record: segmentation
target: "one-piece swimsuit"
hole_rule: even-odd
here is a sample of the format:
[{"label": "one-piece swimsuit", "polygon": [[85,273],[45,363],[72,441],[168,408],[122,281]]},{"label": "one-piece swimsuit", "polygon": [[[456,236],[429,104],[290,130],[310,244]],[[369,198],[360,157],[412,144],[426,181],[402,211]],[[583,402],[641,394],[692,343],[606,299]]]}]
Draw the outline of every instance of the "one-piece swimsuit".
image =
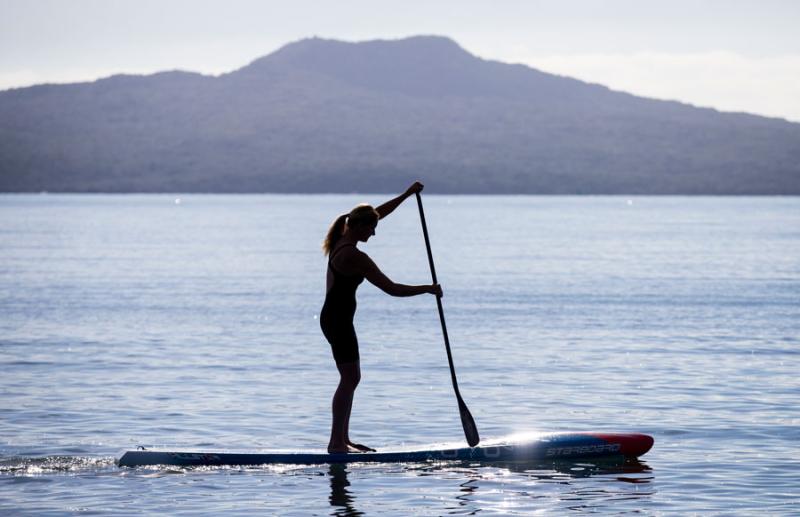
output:
[{"label": "one-piece swimsuit", "polygon": [[363,275],[345,275],[337,271],[332,262],[335,255],[347,246],[356,246],[352,244],[344,244],[332,252],[329,257],[328,266],[333,276],[333,282],[331,288],[327,292],[320,316],[320,325],[323,333],[331,347],[334,358],[337,364],[359,361],[360,357],[357,338],[353,324],[353,320],[356,309],[356,289],[364,280]]}]

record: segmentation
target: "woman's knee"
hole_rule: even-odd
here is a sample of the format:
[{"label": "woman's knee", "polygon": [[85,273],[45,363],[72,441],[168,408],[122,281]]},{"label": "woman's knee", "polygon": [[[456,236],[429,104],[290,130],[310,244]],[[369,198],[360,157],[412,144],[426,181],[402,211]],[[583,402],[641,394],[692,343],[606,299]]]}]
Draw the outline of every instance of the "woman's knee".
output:
[{"label": "woman's knee", "polygon": [[354,390],[360,382],[361,378],[361,374],[359,370],[357,370],[342,376],[342,381]]},{"label": "woman's knee", "polygon": [[357,363],[351,363],[347,364],[339,365],[340,379],[340,383],[341,383],[355,390],[361,379],[360,365]]}]

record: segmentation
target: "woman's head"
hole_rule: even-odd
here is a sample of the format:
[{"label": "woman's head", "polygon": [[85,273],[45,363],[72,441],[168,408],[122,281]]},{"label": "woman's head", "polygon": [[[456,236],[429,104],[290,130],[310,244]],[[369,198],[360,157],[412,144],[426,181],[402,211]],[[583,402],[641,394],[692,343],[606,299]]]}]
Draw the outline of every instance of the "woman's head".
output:
[{"label": "woman's head", "polygon": [[351,210],[346,220],[346,227],[355,229],[359,228],[368,227],[374,228],[377,224],[379,219],[379,214],[373,207],[367,204],[360,204]]},{"label": "woman's head", "polygon": [[351,231],[358,240],[363,241],[368,240],[371,235],[374,235],[374,231],[379,219],[379,214],[373,207],[367,204],[360,204],[351,210],[350,213],[339,216],[332,224],[329,229],[325,240],[322,247],[325,254],[328,255],[335,246],[340,237],[347,231]]}]

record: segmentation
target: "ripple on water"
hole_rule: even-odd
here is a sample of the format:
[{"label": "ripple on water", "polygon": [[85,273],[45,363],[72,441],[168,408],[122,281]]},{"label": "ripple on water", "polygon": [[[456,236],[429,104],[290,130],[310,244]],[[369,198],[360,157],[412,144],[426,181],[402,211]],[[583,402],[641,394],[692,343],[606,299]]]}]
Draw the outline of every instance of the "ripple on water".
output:
[{"label": "ripple on water", "polygon": [[[183,196],[177,209],[172,196],[0,196],[0,401],[0,513],[63,514],[81,511],[103,513],[338,515],[550,514],[589,513],[797,515],[800,508],[796,358],[800,351],[800,232],[800,198],[636,198],[635,208],[612,197],[460,197],[454,201],[430,195],[426,204],[459,385],[484,438],[526,431],[593,430],[646,432],[657,440],[641,471],[579,463],[565,466],[396,465],[269,469],[118,469],[111,457],[137,445],[208,449],[321,448],[327,441],[331,395],[339,379],[317,321],[323,294],[325,261],[317,246],[332,216],[371,196]],[[430,297],[390,298],[366,283],[360,289],[356,322],[362,354],[362,380],[355,400],[351,430],[358,441],[382,447],[451,441],[462,436],[436,309]],[[364,248],[393,280],[415,283],[430,277],[416,211],[401,206]]]}]

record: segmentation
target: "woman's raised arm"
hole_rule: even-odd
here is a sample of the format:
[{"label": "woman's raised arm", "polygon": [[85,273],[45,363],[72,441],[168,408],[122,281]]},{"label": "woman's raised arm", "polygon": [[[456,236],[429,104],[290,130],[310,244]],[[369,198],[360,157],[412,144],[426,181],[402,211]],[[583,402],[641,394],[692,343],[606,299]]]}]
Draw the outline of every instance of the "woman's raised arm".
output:
[{"label": "woman's raised arm", "polygon": [[408,188],[404,193],[377,207],[376,210],[379,214],[379,218],[382,219],[389,215],[398,206],[407,198],[418,192],[421,192],[424,187],[421,183],[417,181]]}]

